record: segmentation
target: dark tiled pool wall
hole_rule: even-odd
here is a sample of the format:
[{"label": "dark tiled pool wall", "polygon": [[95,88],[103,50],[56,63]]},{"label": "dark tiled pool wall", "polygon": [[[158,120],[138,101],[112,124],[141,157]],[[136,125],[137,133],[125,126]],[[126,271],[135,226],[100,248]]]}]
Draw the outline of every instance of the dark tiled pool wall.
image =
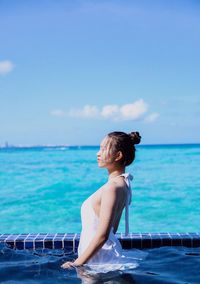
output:
[{"label": "dark tiled pool wall", "polygon": [[[68,233],[58,233],[54,234],[42,233],[35,234],[31,233],[29,234],[0,234],[0,243],[3,243],[12,248],[17,249],[49,249],[63,249],[67,251],[77,252],[77,248],[79,243],[80,234]],[[200,232],[195,233],[131,233],[127,236],[121,233],[116,234],[124,249],[138,248],[139,249],[160,247],[163,246],[177,246],[196,247],[200,247]]]}]

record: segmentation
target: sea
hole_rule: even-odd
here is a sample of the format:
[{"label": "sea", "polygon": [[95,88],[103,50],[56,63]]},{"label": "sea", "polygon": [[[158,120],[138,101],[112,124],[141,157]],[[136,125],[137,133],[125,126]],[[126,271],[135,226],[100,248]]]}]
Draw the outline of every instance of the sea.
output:
[{"label": "sea", "polygon": [[[0,199],[1,203],[0,216],[0,233],[18,234],[25,233],[80,233],[81,227],[80,207],[83,201],[100,187],[107,182],[108,174],[106,169],[100,169],[97,164],[96,155],[100,147],[95,146],[66,146],[38,147],[12,147],[0,148]],[[130,221],[130,232],[200,232],[200,226],[200,144],[179,144],[175,145],[139,145],[136,149],[136,158],[133,164],[125,170],[133,175],[132,186],[132,202],[129,209]],[[118,232],[125,232],[124,212],[119,225]]]}]

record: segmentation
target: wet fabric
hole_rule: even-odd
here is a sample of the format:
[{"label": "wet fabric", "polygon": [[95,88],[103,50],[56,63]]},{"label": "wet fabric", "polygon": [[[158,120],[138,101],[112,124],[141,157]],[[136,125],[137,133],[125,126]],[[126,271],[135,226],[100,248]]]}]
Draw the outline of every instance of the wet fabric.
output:
[{"label": "wet fabric", "polygon": [[[113,231],[114,229],[112,226],[110,232],[108,239],[104,244],[93,257],[90,258],[84,266],[91,273],[97,273],[95,272],[105,273],[111,271],[137,268],[138,264],[137,260],[143,259],[144,254],[140,251],[135,249],[135,253],[134,257],[127,257],[125,253],[122,249],[122,247],[119,241]],[[95,235],[98,227],[99,219],[95,213],[92,204],[92,194],[89,198],[84,201],[81,207],[81,212],[82,228],[78,250],[79,257],[85,250]],[[133,177],[128,172],[118,176],[123,176],[127,186],[128,192],[125,207],[125,235],[129,234],[129,213],[128,209],[132,199],[131,185],[131,181]]]}]

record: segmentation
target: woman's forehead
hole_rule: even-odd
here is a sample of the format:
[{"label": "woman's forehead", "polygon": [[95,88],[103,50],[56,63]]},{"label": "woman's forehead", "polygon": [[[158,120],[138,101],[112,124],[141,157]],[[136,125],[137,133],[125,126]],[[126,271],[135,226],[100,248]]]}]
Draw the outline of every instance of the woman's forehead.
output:
[{"label": "woman's forehead", "polygon": [[100,146],[106,146],[107,142],[107,137],[104,137],[100,144]]},{"label": "woman's forehead", "polygon": [[101,142],[100,146],[103,147],[108,146],[110,143],[110,139],[107,135],[106,138],[105,136]]}]

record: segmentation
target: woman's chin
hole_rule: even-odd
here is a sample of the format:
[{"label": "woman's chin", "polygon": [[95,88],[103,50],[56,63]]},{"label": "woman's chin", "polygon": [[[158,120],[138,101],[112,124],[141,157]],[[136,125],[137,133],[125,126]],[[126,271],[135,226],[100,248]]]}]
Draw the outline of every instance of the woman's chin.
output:
[{"label": "woman's chin", "polygon": [[103,168],[104,167],[103,163],[99,162],[98,161],[98,166],[99,168]]}]

